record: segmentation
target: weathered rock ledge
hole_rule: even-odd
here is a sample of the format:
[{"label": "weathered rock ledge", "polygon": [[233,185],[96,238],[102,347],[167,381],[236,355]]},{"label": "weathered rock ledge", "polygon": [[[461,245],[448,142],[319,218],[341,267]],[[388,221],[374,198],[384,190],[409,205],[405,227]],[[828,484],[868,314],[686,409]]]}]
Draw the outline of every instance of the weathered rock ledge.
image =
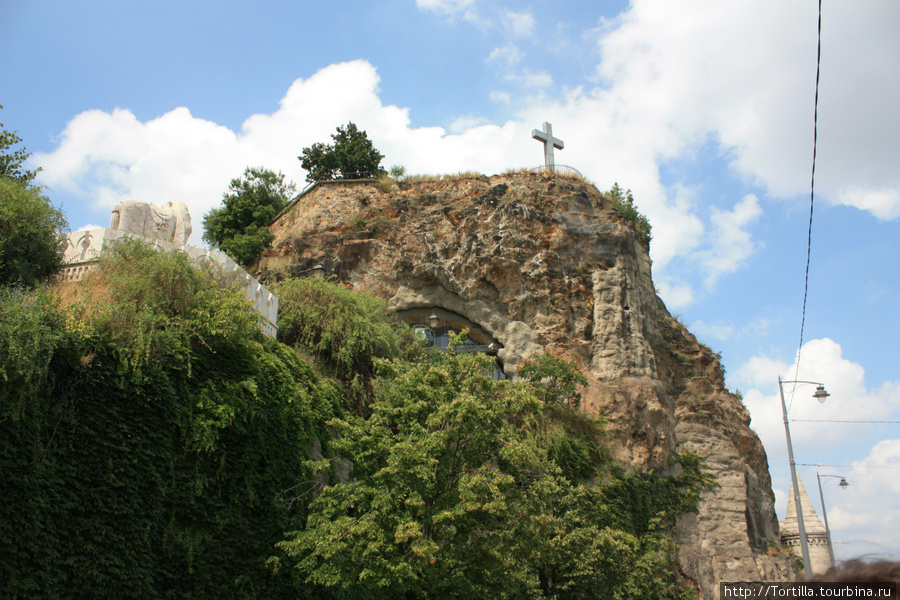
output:
[{"label": "weathered rock ledge", "polygon": [[531,354],[548,348],[581,365],[590,382],[583,394],[583,409],[606,414],[617,458],[625,465],[666,470],[670,451],[691,449],[703,455],[721,486],[705,494],[700,513],[683,518],[679,530],[679,563],[683,574],[696,582],[703,598],[716,598],[719,581],[777,580],[797,577],[789,557],[767,555],[768,543],[779,538],[765,451],[749,424],[749,414],[738,398],[725,389],[719,359],[669,314],[652,285],[648,240],[593,186],[577,179],[526,174],[455,178],[404,183],[384,193],[372,181],[322,182],[305,191],[269,228],[277,240],[257,264],[261,278],[305,275],[318,265],[344,283],[389,299],[394,309],[437,308],[458,314],[479,326],[503,346],[498,355],[509,375]]}]

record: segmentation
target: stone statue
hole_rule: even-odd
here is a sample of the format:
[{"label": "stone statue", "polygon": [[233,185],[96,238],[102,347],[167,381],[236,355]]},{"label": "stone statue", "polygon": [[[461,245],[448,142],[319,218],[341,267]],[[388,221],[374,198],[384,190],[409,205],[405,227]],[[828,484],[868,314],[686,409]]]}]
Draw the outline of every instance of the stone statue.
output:
[{"label": "stone statue", "polygon": [[168,202],[161,207],[154,204],[136,200],[126,200],[113,207],[110,223],[110,229],[115,229],[156,240],[168,241],[178,247],[184,247],[192,231],[189,211],[185,203],[180,201]]}]

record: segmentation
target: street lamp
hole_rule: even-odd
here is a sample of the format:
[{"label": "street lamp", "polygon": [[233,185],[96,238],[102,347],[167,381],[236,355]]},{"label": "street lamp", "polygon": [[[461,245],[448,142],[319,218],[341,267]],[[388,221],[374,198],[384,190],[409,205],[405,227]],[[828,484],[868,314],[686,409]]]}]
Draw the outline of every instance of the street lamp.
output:
[{"label": "street lamp", "polygon": [[835,560],[832,541],[831,534],[827,519],[827,515],[824,500],[821,481],[821,477],[829,477],[838,478],[841,480],[838,484],[842,489],[846,489],[849,485],[844,476],[825,474],[821,476],[817,470],[817,479],[820,495],[820,499],[822,507],[824,523],[826,529],[826,533],[831,561],[831,566],[835,567]]},{"label": "street lamp", "polygon": [[804,571],[805,578],[809,579],[812,575],[811,565],[800,497],[799,487],[790,434],[789,423],[785,401],[782,387],[784,383],[805,384],[817,385],[817,389],[813,395],[822,404],[830,394],[824,389],[824,384],[817,382],[795,380],[791,381],[783,381],[779,375],[778,383],[783,415],[794,498]]}]

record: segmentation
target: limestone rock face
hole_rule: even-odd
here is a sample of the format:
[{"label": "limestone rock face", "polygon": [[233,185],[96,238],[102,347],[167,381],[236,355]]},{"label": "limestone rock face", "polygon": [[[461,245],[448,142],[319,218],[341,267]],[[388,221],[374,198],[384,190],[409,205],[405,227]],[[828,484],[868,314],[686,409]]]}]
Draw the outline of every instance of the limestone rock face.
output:
[{"label": "limestone rock face", "polygon": [[695,581],[703,598],[717,598],[719,581],[778,580],[797,577],[788,555],[768,556],[767,545],[779,539],[766,455],[758,438],[749,428],[749,415],[739,399],[725,389],[719,359],[670,315],[653,288],[648,240],[593,186],[577,179],[524,173],[488,177],[465,177],[410,182],[382,192],[373,181],[321,182],[306,190],[270,227],[276,242],[258,263],[263,276],[305,276],[318,264],[344,284],[388,298],[396,310],[437,308],[456,313],[481,327],[502,346],[498,355],[508,376],[514,376],[519,364],[530,355],[548,348],[581,366],[590,383],[583,392],[583,410],[603,412],[608,418],[613,451],[624,465],[665,470],[670,451],[692,449],[704,456],[721,486],[706,493],[698,515],[684,516],[679,529],[679,563],[684,575]]}]

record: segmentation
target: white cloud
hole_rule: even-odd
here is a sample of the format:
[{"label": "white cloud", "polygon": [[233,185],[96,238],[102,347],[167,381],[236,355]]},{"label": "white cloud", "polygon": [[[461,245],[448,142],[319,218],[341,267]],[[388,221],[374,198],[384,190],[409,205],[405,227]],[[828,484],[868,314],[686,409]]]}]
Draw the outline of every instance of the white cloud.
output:
[{"label": "white cloud", "polygon": [[88,231],[105,227],[107,225],[86,224],[72,231]]},{"label": "white cloud", "polygon": [[707,323],[702,320],[697,320],[690,325],[690,330],[702,340],[709,339],[713,339],[721,341],[730,339],[734,333],[734,327],[729,324],[721,322],[711,323]]},{"label": "white cloud", "polygon": [[509,81],[513,81],[526,88],[548,88],[554,83],[551,75],[545,71],[533,72],[527,68],[520,71],[521,72],[508,74],[505,78]]},{"label": "white cloud", "polygon": [[519,12],[512,10],[504,10],[502,16],[502,21],[509,31],[516,37],[525,37],[530,36],[534,33],[536,25],[536,21],[533,15],[529,12],[525,11]]},{"label": "white cloud", "polygon": [[[816,63],[816,3],[699,2],[691,8],[659,0],[638,0],[624,17],[622,25],[601,39],[602,60],[598,69],[615,94],[630,98],[634,104],[632,112],[647,115],[649,125],[676,136],[675,143],[686,144],[702,133],[714,133],[724,148],[734,149],[732,166],[747,178],[767,187],[776,196],[790,196],[808,192],[812,153],[812,120]],[[894,165],[900,164],[895,108],[900,102],[900,81],[887,75],[900,51],[900,38],[890,33],[900,21],[900,5],[895,2],[839,3],[824,8],[822,73],[820,89],[817,188],[828,197],[850,183],[875,190],[900,188],[900,177]]]},{"label": "white cloud", "polygon": [[[629,181],[635,180],[634,191],[638,208],[648,216],[653,229],[653,241],[651,249],[657,274],[674,258],[691,254],[700,247],[705,237],[705,228],[700,218],[695,213],[695,192],[686,187],[678,185],[665,189],[658,182],[658,171],[655,165],[647,164],[632,176],[626,175]],[[632,159],[640,160],[640,149],[634,148],[629,150]],[[655,185],[646,185],[642,179],[635,178],[653,177],[652,181]]]},{"label": "white cloud", "polygon": [[[825,338],[806,342],[801,350],[801,367],[796,379],[823,382],[831,395],[822,405],[812,397],[815,386],[784,383],[783,388],[791,422],[791,434],[798,462],[823,462],[807,458],[838,451],[842,446],[869,438],[873,432],[873,424],[845,422],[850,421],[895,420],[900,414],[900,381],[887,382],[877,389],[868,389],[865,383],[865,372],[862,366],[843,357],[841,346],[832,340]],[[796,364],[790,365],[767,356],[755,356],[737,369],[733,377],[735,383],[747,390],[743,395],[752,419],[752,425],[760,436],[769,454],[769,464],[787,464],[782,412],[777,383],[779,375],[785,381],[795,379]]]},{"label": "white cloud", "polygon": [[452,20],[458,16],[482,29],[486,29],[490,24],[479,16],[476,6],[475,0],[416,0],[417,9],[434,12],[439,15],[445,16]]},{"label": "white cloud", "polygon": [[489,99],[494,102],[500,104],[510,104],[512,100],[511,94],[507,92],[501,91],[492,91],[489,95]]},{"label": "white cloud", "polygon": [[756,195],[748,194],[730,211],[721,211],[713,206],[710,218],[712,226],[710,249],[704,253],[702,261],[706,272],[706,285],[711,288],[721,276],[736,271],[756,250],[757,246],[747,228],[757,220],[762,213]]},{"label": "white cloud", "polygon": [[832,203],[850,206],[870,212],[882,221],[897,219],[900,215],[900,190],[887,188],[875,189],[869,189],[858,187],[840,190],[832,201]]},{"label": "white cloud", "polygon": [[858,461],[854,461],[851,467],[821,468],[823,474],[834,474],[844,476],[850,485],[842,491],[836,484],[838,480],[831,478],[822,478],[823,495],[826,503],[827,515],[838,560],[864,556],[896,559],[900,552],[900,546],[896,534],[900,529],[900,439],[885,439],[875,445],[867,457]]},{"label": "white cloud", "polygon": [[421,10],[429,10],[441,14],[453,14],[468,10],[474,7],[476,0],[416,0],[417,7]]},{"label": "white cloud", "polygon": [[669,311],[676,311],[693,303],[694,299],[693,291],[690,286],[678,281],[669,280],[668,278],[657,278],[656,286],[658,294],[663,299]]},{"label": "white cloud", "polygon": [[524,55],[520,48],[515,44],[511,42],[503,46],[494,48],[486,60],[487,63],[495,64],[507,69],[513,68],[520,62]]},{"label": "white cloud", "polygon": [[456,118],[448,127],[450,133],[457,134],[462,134],[468,130],[479,126],[488,125],[489,121],[484,117],[472,115],[464,115]]},{"label": "white cloud", "polygon": [[[93,200],[94,204],[109,207],[123,199],[138,198],[159,203],[171,200],[183,200],[190,204],[200,199],[207,206],[218,200],[231,178],[243,170],[240,157],[231,152],[237,141],[235,134],[228,129],[205,120],[194,118],[186,108],[177,108],[156,119],[141,124],[129,110],[116,109],[110,113],[88,111],[75,117],[64,131],[58,149],[50,154],[35,154],[35,160],[45,168],[39,180],[53,188],[73,192]],[[221,190],[210,200],[211,189]]]}]

